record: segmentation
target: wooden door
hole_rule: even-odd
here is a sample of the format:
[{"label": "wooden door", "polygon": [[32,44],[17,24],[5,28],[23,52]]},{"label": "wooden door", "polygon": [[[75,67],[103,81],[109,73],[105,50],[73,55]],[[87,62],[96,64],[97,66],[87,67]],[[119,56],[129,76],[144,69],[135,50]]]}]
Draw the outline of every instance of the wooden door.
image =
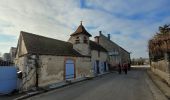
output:
[{"label": "wooden door", "polygon": [[74,61],[72,60],[66,60],[65,65],[65,79],[67,80],[71,80],[75,78],[75,68]]}]

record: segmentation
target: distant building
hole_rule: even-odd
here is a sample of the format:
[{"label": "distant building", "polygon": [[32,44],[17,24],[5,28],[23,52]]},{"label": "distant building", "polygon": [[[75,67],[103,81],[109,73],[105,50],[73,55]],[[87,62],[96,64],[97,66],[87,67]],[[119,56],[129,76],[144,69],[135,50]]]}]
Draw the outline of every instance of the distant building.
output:
[{"label": "distant building", "polygon": [[149,58],[145,58],[139,57],[141,58],[134,58],[131,60],[131,64],[134,65],[149,65]]},{"label": "distant building", "polygon": [[104,36],[100,30],[99,32],[99,36],[96,36],[95,39],[96,43],[97,43],[103,47],[108,51],[108,57],[109,55],[108,59],[110,67],[110,70],[114,69],[117,65],[118,67],[118,64],[121,64],[130,63],[130,52],[127,51],[123,48],[117,44],[115,42],[111,41],[110,36],[110,34],[108,34],[108,37]]},{"label": "distant building", "polygon": [[0,61],[4,60],[2,59],[4,58],[0,57]]},{"label": "distant building", "polygon": [[10,54],[11,53],[4,53],[3,56],[3,60],[5,61],[9,61],[10,62],[11,61]]},{"label": "distant building", "polygon": [[11,47],[10,50],[10,61],[13,62],[14,62],[15,57],[17,48],[15,47]]}]

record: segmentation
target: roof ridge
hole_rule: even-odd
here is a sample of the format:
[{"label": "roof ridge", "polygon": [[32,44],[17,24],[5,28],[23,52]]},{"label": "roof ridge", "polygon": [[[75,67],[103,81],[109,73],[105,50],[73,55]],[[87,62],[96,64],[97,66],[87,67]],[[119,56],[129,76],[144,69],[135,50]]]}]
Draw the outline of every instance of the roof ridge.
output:
[{"label": "roof ridge", "polygon": [[131,52],[129,52],[122,47],[118,45],[118,44],[113,41],[108,39],[104,34],[100,33],[100,36],[102,36],[111,42],[115,44],[122,49],[127,52],[129,53]]},{"label": "roof ridge", "polygon": [[69,43],[69,42],[57,39],[51,38],[52,37],[47,37],[45,36],[32,33],[23,31],[21,31],[21,34],[27,34],[36,36],[48,39],[56,40],[62,42]]}]

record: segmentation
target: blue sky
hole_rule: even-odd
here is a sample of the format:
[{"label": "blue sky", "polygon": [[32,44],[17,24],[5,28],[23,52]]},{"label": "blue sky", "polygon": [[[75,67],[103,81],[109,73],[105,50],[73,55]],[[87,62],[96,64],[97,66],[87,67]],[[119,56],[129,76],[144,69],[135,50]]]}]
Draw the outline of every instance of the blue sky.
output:
[{"label": "blue sky", "polygon": [[148,57],[147,46],[147,42],[154,34],[154,33],[158,31],[158,27],[165,24],[170,24],[170,0],[150,0],[146,1],[140,0],[24,0],[1,0],[0,7],[0,48],[1,46],[0,53],[9,52],[10,46],[17,46],[18,38],[21,30],[58,39],[66,41],[68,40],[70,34],[75,31],[81,20],[83,20],[83,25],[87,28],[88,32],[94,36],[90,39],[93,40],[93,37],[97,35],[100,30],[106,35],[111,33],[111,39],[118,44],[130,52],[132,52],[132,58],[143,57]]}]

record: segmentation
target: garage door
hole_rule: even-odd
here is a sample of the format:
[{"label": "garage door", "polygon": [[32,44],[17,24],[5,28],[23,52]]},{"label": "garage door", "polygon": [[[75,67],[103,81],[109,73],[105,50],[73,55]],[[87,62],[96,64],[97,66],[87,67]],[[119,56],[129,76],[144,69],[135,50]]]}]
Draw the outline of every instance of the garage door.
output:
[{"label": "garage door", "polygon": [[66,80],[70,80],[74,78],[75,76],[75,70],[74,61],[72,60],[66,60],[65,67],[65,78]]}]

